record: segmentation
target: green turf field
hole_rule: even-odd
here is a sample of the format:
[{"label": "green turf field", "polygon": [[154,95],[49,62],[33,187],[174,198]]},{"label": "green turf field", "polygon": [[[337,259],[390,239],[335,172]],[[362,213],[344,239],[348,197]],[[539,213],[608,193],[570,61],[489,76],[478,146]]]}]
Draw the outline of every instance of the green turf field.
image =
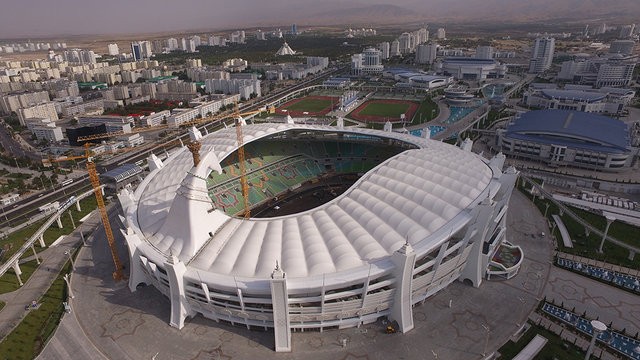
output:
[{"label": "green turf field", "polygon": [[406,113],[410,106],[409,104],[401,103],[392,104],[380,103],[369,103],[358,115],[366,115],[387,117],[391,117],[398,118],[402,114]]},{"label": "green turf field", "polygon": [[327,99],[302,99],[302,100],[285,108],[289,111],[298,111],[317,112],[321,111],[331,106],[332,101]]}]

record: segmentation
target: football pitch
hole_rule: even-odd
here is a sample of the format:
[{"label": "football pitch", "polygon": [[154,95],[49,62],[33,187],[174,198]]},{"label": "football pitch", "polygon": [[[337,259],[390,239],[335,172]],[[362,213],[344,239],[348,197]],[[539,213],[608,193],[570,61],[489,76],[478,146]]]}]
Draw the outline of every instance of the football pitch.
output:
[{"label": "football pitch", "polygon": [[393,117],[395,118],[400,117],[401,114],[405,114],[409,109],[410,105],[406,103],[387,103],[371,102],[363,109],[359,113],[359,115],[365,115],[385,117]]}]

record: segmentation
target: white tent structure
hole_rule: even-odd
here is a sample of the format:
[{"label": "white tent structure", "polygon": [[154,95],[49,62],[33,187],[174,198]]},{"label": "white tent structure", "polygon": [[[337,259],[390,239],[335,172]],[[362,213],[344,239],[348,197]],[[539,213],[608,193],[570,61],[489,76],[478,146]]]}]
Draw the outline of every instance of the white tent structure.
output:
[{"label": "white tent structure", "polygon": [[291,55],[295,55],[296,53],[297,52],[291,49],[291,48],[286,41],[285,41],[283,45],[281,47],[276,53],[276,56]]},{"label": "white tent structure", "polygon": [[413,329],[412,306],[457,280],[465,280],[478,287],[483,280],[491,258],[506,237],[506,214],[510,195],[518,174],[513,167],[503,172],[504,157],[500,154],[490,160],[448,144],[406,134],[366,129],[282,123],[243,125],[244,144],[278,135],[286,145],[286,135],[296,131],[307,136],[319,134],[337,139],[375,139],[386,144],[404,144],[411,148],[387,159],[363,175],[345,192],[329,202],[301,213],[271,218],[240,218],[228,216],[209,197],[206,180],[212,171],[221,172],[220,162],[238,150],[234,128],[230,128],[206,135],[201,139],[200,164],[194,167],[190,152],[184,147],[161,163],[156,158],[151,172],[134,192],[125,189],[119,196],[125,215],[123,232],[131,255],[129,286],[133,292],[140,283],[152,285],[171,300],[171,325],[181,329],[186,318],[199,313],[206,317],[252,327],[275,328],[275,351],[291,351],[291,329],[343,327],[356,326],[387,316],[398,322],[400,332]]}]

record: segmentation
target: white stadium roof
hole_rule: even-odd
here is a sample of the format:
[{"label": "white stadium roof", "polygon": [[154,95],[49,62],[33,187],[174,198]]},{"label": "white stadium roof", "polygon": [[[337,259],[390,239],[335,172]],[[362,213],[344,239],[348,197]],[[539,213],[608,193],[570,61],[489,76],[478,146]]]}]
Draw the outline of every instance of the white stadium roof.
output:
[{"label": "white stadium roof", "polygon": [[466,214],[465,209],[473,207],[485,197],[493,174],[492,169],[480,156],[440,142],[403,134],[364,129],[339,129],[335,127],[294,124],[259,124],[243,126],[244,142],[248,143],[287,130],[306,130],[366,134],[396,139],[416,145],[418,149],[407,150],[385,161],[364,175],[344,193],[331,201],[308,211],[281,217],[244,219],[231,217],[219,210],[212,210],[212,203],[207,194],[205,178],[212,169],[219,169],[219,162],[237,150],[235,128],[225,129],[201,138],[202,163],[194,170],[191,155],[185,147],[173,154],[161,168],[151,173],[137,189],[134,199],[138,199],[137,205],[126,208],[130,227],[161,256],[175,255],[193,270],[227,276],[264,279],[270,277],[277,260],[290,278],[307,277],[355,269],[368,265],[372,261],[388,257],[407,241],[415,248],[435,247],[445,231],[447,236],[457,230],[451,220]]}]

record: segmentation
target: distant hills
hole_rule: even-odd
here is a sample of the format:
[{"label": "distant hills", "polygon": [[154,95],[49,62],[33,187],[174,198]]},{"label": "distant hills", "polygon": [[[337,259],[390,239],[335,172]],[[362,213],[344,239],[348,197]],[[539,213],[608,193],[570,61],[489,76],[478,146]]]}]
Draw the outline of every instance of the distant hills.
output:
[{"label": "distant hills", "polygon": [[[297,22],[312,25],[356,24],[360,25],[391,24],[416,21],[425,21],[442,23],[451,22],[470,22],[474,23],[489,22],[522,23],[543,22],[551,20],[557,20],[570,22],[579,21],[583,22],[588,21],[633,22],[640,20],[640,0],[499,0],[402,0],[394,2],[398,5],[386,4],[378,4],[372,5],[357,1],[349,2],[322,2],[322,9],[318,9],[311,1],[304,10],[288,14],[288,10],[281,10],[278,15],[283,16],[290,20],[295,18]],[[300,9],[302,4],[296,7]]]}]

